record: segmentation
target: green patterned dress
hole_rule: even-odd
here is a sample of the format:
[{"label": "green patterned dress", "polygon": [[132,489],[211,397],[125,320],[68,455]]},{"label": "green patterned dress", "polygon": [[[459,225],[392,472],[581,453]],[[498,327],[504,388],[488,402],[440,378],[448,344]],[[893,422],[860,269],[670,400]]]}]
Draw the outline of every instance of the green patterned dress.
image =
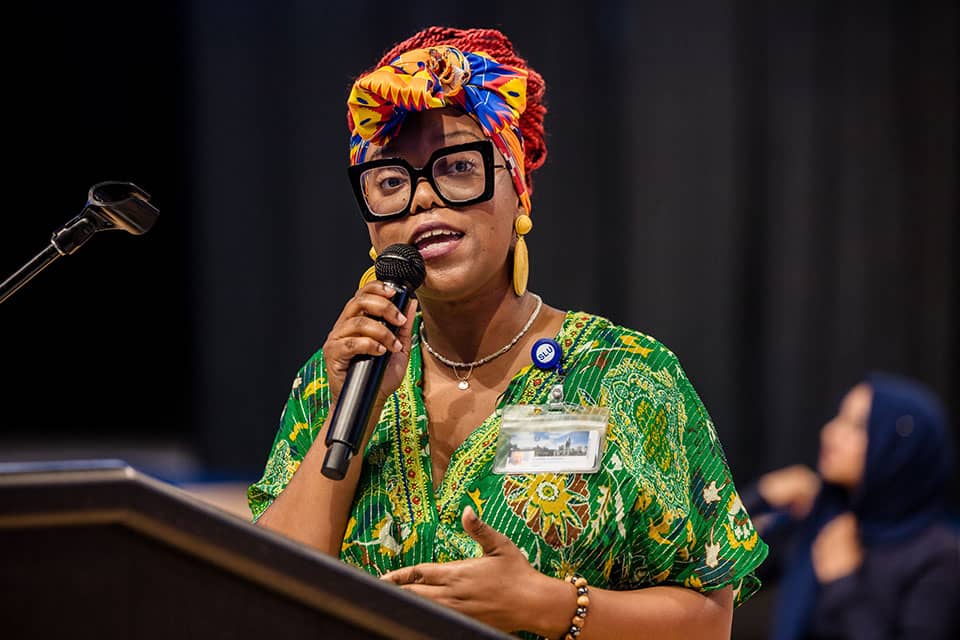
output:
[{"label": "green patterned dress", "polygon": [[[444,562],[482,555],[480,546],[463,532],[459,515],[470,504],[483,520],[513,540],[537,570],[559,578],[575,570],[594,587],[625,590],[657,585],[679,585],[705,592],[732,584],[737,605],[760,588],[754,571],[767,555],[767,545],[759,538],[737,492],[713,423],[674,354],[653,338],[584,312],[568,312],[557,338],[563,349],[564,398],[584,404],[610,407],[610,422],[600,470],[593,474],[559,474],[496,475],[491,472],[500,423],[497,411],[480,424],[453,454],[439,488],[433,489],[428,433],[422,390],[422,355],[416,326],[408,371],[402,383],[386,404],[365,453],[364,464],[341,550],[341,560],[376,575],[405,566],[426,562]],[[248,489],[248,499],[256,520],[287,484],[323,426],[330,403],[322,352],[316,353],[297,374],[262,478]],[[558,374],[528,365],[513,377],[503,396],[503,404],[544,404]]]}]

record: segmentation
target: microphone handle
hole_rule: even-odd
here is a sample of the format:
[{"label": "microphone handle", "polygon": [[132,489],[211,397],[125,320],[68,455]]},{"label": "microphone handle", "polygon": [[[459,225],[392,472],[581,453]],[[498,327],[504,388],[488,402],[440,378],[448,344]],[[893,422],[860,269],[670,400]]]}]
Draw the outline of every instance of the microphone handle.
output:
[{"label": "microphone handle", "polygon": [[[360,355],[352,359],[325,438],[327,450],[321,471],[325,476],[338,481],[345,476],[351,457],[357,453],[365,432],[391,354],[391,351],[378,356]],[[391,301],[401,310],[405,309],[411,297],[411,291],[398,283],[387,282],[397,290]],[[399,327],[385,323],[395,334]]]}]

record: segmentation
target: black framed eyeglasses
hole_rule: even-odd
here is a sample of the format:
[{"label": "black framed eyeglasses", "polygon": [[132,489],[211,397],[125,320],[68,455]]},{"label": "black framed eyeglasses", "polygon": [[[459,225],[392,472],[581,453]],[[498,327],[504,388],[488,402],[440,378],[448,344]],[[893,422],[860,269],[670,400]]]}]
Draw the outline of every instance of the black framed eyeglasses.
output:
[{"label": "black framed eyeglasses", "polygon": [[494,169],[506,166],[494,164],[494,147],[488,139],[436,149],[422,168],[416,168],[401,158],[387,158],[370,161],[348,167],[348,173],[362,215],[367,222],[380,222],[402,217],[410,213],[414,192],[420,179],[425,179],[444,203],[449,206],[462,207],[489,200],[493,196],[494,184]]}]

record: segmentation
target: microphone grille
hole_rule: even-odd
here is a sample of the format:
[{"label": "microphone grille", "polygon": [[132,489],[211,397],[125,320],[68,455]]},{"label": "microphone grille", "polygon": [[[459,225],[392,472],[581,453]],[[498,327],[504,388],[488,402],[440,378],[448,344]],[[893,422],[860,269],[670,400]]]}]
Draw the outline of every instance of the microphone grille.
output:
[{"label": "microphone grille", "polygon": [[375,270],[378,281],[398,281],[404,283],[411,289],[418,289],[422,284],[426,276],[425,266],[422,256],[414,246],[407,244],[395,244],[386,248],[377,258],[375,262]]}]

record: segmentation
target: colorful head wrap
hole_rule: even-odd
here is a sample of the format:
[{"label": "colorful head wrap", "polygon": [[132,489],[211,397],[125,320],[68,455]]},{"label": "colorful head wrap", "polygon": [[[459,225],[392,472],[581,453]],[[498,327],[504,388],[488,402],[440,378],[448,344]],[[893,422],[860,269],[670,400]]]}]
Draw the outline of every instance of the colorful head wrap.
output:
[{"label": "colorful head wrap", "polygon": [[370,144],[385,145],[396,137],[407,113],[454,106],[475,118],[484,133],[503,154],[521,202],[528,213],[531,206],[525,173],[523,140],[519,124],[520,118],[527,106],[527,69],[499,63],[484,52],[464,52],[448,44],[408,50],[388,64],[360,77],[354,84],[348,100],[348,125],[351,131],[350,162],[355,165],[364,161]]}]

